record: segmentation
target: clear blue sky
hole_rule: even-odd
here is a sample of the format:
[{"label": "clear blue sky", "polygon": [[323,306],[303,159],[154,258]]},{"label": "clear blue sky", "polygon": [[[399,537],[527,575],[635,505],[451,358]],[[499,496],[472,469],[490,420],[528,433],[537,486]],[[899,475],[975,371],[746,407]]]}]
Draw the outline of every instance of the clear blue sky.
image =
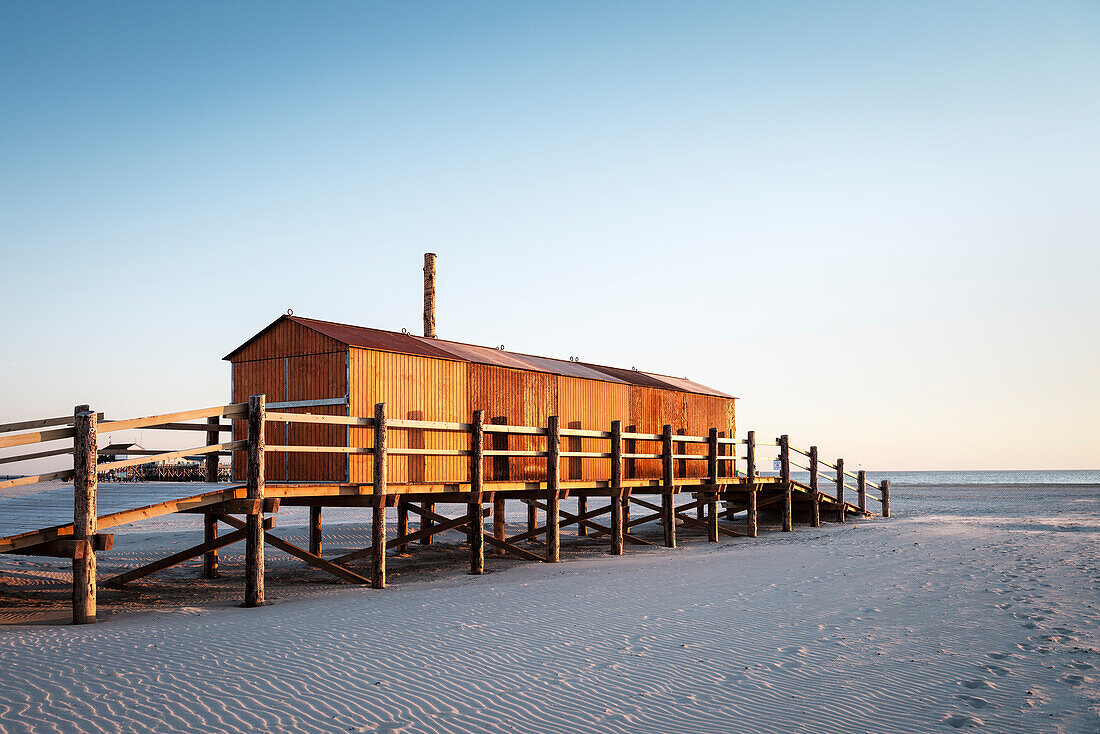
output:
[{"label": "clear blue sky", "polygon": [[439,252],[439,335],[526,351],[685,375],[740,396],[738,424],[879,468],[1100,468],[1100,5],[1094,2],[852,3],[5,3],[0,6],[0,295],[3,300],[0,421],[67,413],[78,402],[120,417],[218,403],[228,396],[229,370],[219,358],[290,306],[300,315],[395,329],[419,329],[421,252]]}]

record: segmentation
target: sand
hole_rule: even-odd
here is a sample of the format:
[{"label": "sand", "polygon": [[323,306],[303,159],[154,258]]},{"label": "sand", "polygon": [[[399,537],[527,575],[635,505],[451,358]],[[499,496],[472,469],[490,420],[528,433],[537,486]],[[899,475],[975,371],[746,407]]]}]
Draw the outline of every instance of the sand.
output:
[{"label": "sand", "polygon": [[[905,487],[897,486],[896,518],[765,533],[758,539],[727,539],[715,546],[685,532],[681,549],[630,548],[622,558],[607,557],[602,546],[566,540],[562,565],[488,561],[489,574],[477,577],[462,574],[463,553],[436,552],[395,574],[392,588],[376,591],[336,584],[273,553],[270,607],[239,609],[240,575],[217,582],[196,582],[194,565],[151,579],[143,591],[109,602],[110,617],[95,626],[9,625],[0,628],[0,730],[7,732],[141,731],[146,732],[742,732],[1098,732],[1100,723],[1100,487]],[[0,571],[8,620],[30,620],[29,605],[59,591],[66,572],[35,559],[3,560]],[[199,518],[171,518],[118,537],[119,554],[102,555],[104,567],[117,569],[142,562],[152,544],[164,551],[194,541]],[[352,547],[362,538],[362,518],[349,511],[325,542]],[[280,513],[280,535],[303,537],[291,513]]]}]

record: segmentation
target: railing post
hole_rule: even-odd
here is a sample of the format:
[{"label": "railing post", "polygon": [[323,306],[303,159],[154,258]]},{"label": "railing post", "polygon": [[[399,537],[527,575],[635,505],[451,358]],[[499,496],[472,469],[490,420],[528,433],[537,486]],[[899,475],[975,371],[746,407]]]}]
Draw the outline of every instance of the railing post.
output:
[{"label": "railing post", "polygon": [[265,570],[263,512],[263,502],[265,494],[265,438],[266,404],[264,394],[250,396],[248,406],[247,485],[247,499],[260,501],[258,511],[246,516],[246,570],[244,607],[262,606],[265,602]]},{"label": "railing post", "polygon": [[623,457],[622,420],[613,420],[611,424],[611,445],[610,494],[611,550],[611,555],[623,555],[623,499],[622,495]]},{"label": "railing post", "polygon": [[880,484],[882,511],[882,515],[885,519],[890,517],[890,497],[889,480],[883,479]]},{"label": "railing post", "polygon": [[662,479],[661,514],[664,536],[665,547],[676,548],[674,487],[673,454],[673,439],[672,426],[666,423],[662,430]]},{"label": "railing post", "polygon": [[782,531],[789,532],[793,530],[793,491],[791,483],[789,447],[789,437],[785,434],[777,438],[780,450],[780,462],[781,466],[780,479],[783,486],[782,521]]},{"label": "railing post", "polygon": [[842,523],[846,523],[846,512],[844,494],[844,458],[839,458],[836,462],[836,489],[838,506],[837,515],[837,522]]},{"label": "railing post", "polygon": [[471,495],[467,508],[467,519],[469,530],[470,554],[470,574],[481,575],[484,571],[484,523],[482,515],[482,500],[484,464],[484,411],[478,410],[473,412],[470,437],[470,451],[469,474]]},{"label": "railing post", "polygon": [[373,492],[375,504],[372,516],[372,562],[371,575],[372,587],[376,589],[386,588],[386,554],[387,538],[386,515],[388,434],[386,404],[378,402],[375,406],[374,423],[373,475]]},{"label": "railing post", "polygon": [[74,519],[73,540],[84,541],[83,553],[77,550],[72,561],[73,581],[72,596],[73,624],[88,624],[96,622],[97,606],[97,593],[95,539],[97,528],[97,415],[86,405],[80,405],[74,412]]},{"label": "railing post", "polygon": [[857,495],[859,508],[862,512],[866,512],[866,474],[865,470],[859,470],[857,473]]},{"label": "railing post", "polygon": [[712,427],[709,432],[708,439],[708,475],[711,486],[707,502],[707,529],[709,542],[718,542],[718,494],[719,490],[718,481],[719,468],[718,453],[719,445],[718,440],[719,436],[717,427]]},{"label": "railing post", "polygon": [[[203,578],[211,579],[218,577],[218,552],[216,548],[203,555]],[[211,513],[203,513],[204,542],[210,543],[216,540],[218,535],[218,526],[216,516]],[[205,455],[205,481],[209,483],[218,482],[219,455],[215,453]],[[208,428],[206,435],[206,442],[208,446],[220,443],[220,432],[216,429],[212,430]],[[207,419],[208,426],[215,426],[220,428],[220,416],[212,416]]]},{"label": "railing post", "polygon": [[756,477],[756,470],[755,451],[756,447],[755,436],[755,431],[748,431],[746,441],[746,460],[747,466],[746,473],[748,478],[751,483],[755,483]]},{"label": "railing post", "polygon": [[547,543],[546,562],[556,563],[560,561],[560,518],[559,505],[560,475],[560,421],[558,416],[550,416],[548,420],[547,439],[547,492],[546,535]]},{"label": "railing post", "polygon": [[820,499],[818,479],[818,447],[812,445],[809,450],[809,458],[810,488],[812,497],[811,516],[811,525],[814,527],[819,527],[821,523],[820,518]]}]

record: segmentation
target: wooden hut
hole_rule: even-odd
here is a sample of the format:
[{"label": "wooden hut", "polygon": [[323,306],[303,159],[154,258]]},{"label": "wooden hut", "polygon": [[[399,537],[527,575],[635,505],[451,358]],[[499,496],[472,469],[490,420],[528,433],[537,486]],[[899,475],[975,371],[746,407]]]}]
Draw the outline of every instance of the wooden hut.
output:
[{"label": "wooden hut", "polygon": [[[702,436],[713,426],[727,436],[735,435],[735,398],[687,379],[573,361],[539,357],[439,339],[285,315],[279,318],[225,357],[232,365],[232,401],[243,402],[252,394],[265,393],[269,402],[335,398],[345,398],[344,404],[307,410],[335,415],[372,416],[375,403],[386,402],[390,418],[468,423],[474,410],[484,410],[486,418],[514,425],[545,426],[549,415],[559,415],[562,427],[607,431],[615,418],[639,433],[658,433],[666,423],[678,434]],[[268,480],[368,483],[372,480],[369,455],[283,453],[268,455],[266,471]],[[369,429],[282,423],[268,426],[266,439],[270,444],[370,446]],[[465,458],[409,456],[389,464],[390,484],[442,483],[466,476]],[[466,435],[416,431],[395,432],[392,447],[465,449]],[[521,480],[543,476],[545,460],[515,457],[497,460],[488,478]],[[562,463],[562,480],[606,478],[607,471],[598,458],[569,458]],[[627,477],[661,477],[660,460],[626,461]],[[562,442],[565,451],[600,451],[595,439],[572,437]],[[705,461],[681,461],[676,476],[706,476]],[[512,436],[512,449],[536,448],[537,439]],[[677,453],[705,453],[706,445],[686,444]]]}]

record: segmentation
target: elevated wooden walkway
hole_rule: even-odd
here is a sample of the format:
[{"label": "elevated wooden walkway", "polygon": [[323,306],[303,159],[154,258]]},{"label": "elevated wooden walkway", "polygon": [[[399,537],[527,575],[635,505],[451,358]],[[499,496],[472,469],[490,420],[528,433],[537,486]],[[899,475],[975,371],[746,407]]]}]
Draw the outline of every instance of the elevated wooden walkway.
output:
[{"label": "elevated wooden walkway", "polygon": [[[201,513],[205,530],[204,543],[103,581],[116,587],[201,555],[207,578],[218,574],[218,548],[246,539],[246,607],[264,603],[264,544],[271,545],[348,582],[385,587],[387,550],[407,550],[411,543],[430,544],[436,535],[453,529],[465,533],[469,541],[471,574],[484,571],[486,543],[498,554],[545,562],[560,561],[560,528],[576,525],[578,535],[606,536],[611,554],[623,554],[624,545],[655,545],[631,531],[640,524],[659,522],[665,547],[677,545],[677,528],[698,531],[713,543],[722,535],[756,537],[760,509],[777,509],[784,531],[792,530],[796,509],[811,525],[820,525],[822,514],[841,523],[849,516],[868,516],[867,499],[880,501],[883,516],[889,516],[889,485],[868,483],[864,472],[847,473],[842,459],[832,464],[820,460],[815,446],[806,451],[791,446],[785,435],[770,443],[757,442],[753,431],[740,441],[711,429],[707,436],[673,435],[669,425],[659,434],[625,432],[616,420],[609,431],[562,429],[554,416],[545,427],[486,424],[478,411],[469,424],[387,419],[384,403],[377,406],[374,417],[352,417],[286,412],[333,404],[332,399],[267,405],[263,396],[253,396],[251,402],[122,421],[99,422],[99,416],[80,406],[73,417],[0,425],[0,448],[71,439],[73,447],[0,458],[0,464],[71,452],[74,469],[1,481],[0,489],[55,479],[73,479],[72,488],[55,488],[0,500],[0,552],[72,558],[74,573],[74,622],[95,621],[97,552],[111,551],[114,537],[102,530],[173,513]],[[365,484],[265,481],[265,455],[289,451],[369,454],[373,463],[373,482]],[[98,484],[100,474],[180,456],[207,455],[207,479],[216,479],[218,455],[245,453],[248,479],[244,483]],[[99,464],[97,434],[134,428],[205,431],[206,446]],[[372,507],[372,546],[334,557],[324,557],[321,536],[322,509],[327,506]],[[371,446],[298,446],[265,444],[263,427],[268,423],[322,423],[373,429]],[[399,456],[467,456],[467,471],[453,481],[391,484],[387,480],[388,462]],[[388,434],[395,429],[467,433],[469,449],[389,448]],[[309,548],[299,548],[270,533],[280,504],[310,506]],[[486,465],[514,456],[545,458],[545,475],[535,480],[485,479]],[[606,459],[607,479],[563,481],[560,476],[561,459]],[[509,499],[527,505],[527,531],[507,537],[503,517]],[[660,460],[660,477],[624,476],[624,460]],[[775,448],[782,469],[777,477],[758,476],[756,452]],[[562,437],[606,441],[608,451],[562,451]],[[248,422],[247,439],[221,443],[219,434],[233,430],[223,417]],[[506,436],[536,437],[546,448],[508,450]],[[677,476],[676,467],[690,461],[707,461],[705,476]],[[435,512],[436,503],[464,503],[467,512],[455,519]],[[396,508],[396,537],[388,537],[387,509]],[[808,484],[791,479],[791,466],[811,472]],[[538,554],[520,542],[542,538],[546,554]],[[562,510],[560,500],[575,496],[577,513]],[[370,569],[361,573],[351,563],[369,557]],[[420,518],[417,529],[409,529],[409,513]],[[659,443],[658,450],[640,451],[637,445]],[[591,498],[605,498],[608,503],[588,508]],[[486,449],[486,434],[496,434],[492,449]],[[692,445],[705,445],[705,453],[690,453]],[[846,500],[845,488],[855,493],[856,503]],[[833,471],[833,477],[823,476],[823,466]],[[805,467],[790,455],[805,457]],[[493,516],[488,533],[484,518]],[[220,535],[219,524],[231,530]]]}]

